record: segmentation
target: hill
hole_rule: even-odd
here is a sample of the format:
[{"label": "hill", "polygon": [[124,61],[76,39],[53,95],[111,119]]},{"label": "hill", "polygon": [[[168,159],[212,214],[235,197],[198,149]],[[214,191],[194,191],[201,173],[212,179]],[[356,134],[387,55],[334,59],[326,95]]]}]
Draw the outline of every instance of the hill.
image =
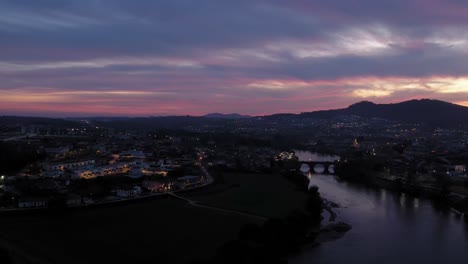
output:
[{"label": "hill", "polygon": [[455,126],[460,124],[468,119],[468,107],[466,107],[438,100],[424,99],[419,100],[413,100],[390,104],[377,104],[367,101],[360,102],[343,109],[319,111],[303,113],[299,116],[318,118],[331,118],[342,115],[353,115],[368,118],[382,118],[395,121],[414,123],[424,123],[434,125],[451,126]]},{"label": "hill", "polygon": [[213,118],[228,119],[235,119],[246,118],[250,118],[250,116],[242,115],[241,115],[237,113],[226,114],[218,113],[212,113],[208,114],[201,117],[209,118]]}]

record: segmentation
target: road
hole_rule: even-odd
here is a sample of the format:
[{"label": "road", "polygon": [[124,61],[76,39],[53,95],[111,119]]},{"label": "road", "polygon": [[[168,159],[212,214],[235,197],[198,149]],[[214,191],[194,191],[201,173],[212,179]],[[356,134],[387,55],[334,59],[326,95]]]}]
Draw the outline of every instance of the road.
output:
[{"label": "road", "polygon": [[[266,219],[268,218],[262,216],[243,212],[239,211],[222,208],[204,205],[200,204],[196,201],[187,198],[176,194],[173,192],[168,192],[166,193],[176,198],[186,201],[189,205],[201,208],[209,209],[214,210],[225,213],[235,214],[258,219],[262,221],[268,220]],[[197,162],[197,167],[198,165],[206,178],[206,179],[201,186],[195,187],[197,188],[211,184],[215,181],[203,165],[199,162]]]}]

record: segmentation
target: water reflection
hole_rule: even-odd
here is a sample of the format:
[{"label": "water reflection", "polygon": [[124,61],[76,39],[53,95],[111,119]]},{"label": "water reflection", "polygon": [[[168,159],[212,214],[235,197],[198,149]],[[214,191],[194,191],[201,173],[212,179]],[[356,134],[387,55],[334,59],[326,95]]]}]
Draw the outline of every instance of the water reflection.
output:
[{"label": "water reflection", "polygon": [[307,174],[311,184],[319,186],[321,195],[341,205],[337,212],[339,216],[339,221],[349,222],[353,227],[342,239],[322,245],[291,259],[290,263],[343,263],[344,261],[352,263],[377,263],[381,264],[400,263],[465,263],[468,258],[468,227],[461,218],[457,217],[439,204],[422,198],[414,197],[408,194],[400,194],[387,190],[367,187],[357,184],[341,181],[334,176],[326,175],[313,175]]},{"label": "water reflection", "polygon": [[310,166],[307,164],[301,164],[300,170],[303,174],[304,173],[310,172]]},{"label": "water reflection", "polygon": [[325,169],[324,165],[320,164],[316,164],[313,169],[315,173],[320,173],[318,174],[324,173]]},{"label": "water reflection", "polygon": [[386,201],[386,195],[387,197],[386,191],[387,190],[383,189],[381,191],[381,200],[384,204]]},{"label": "water reflection", "polygon": [[401,193],[400,196],[400,205],[402,208],[403,210],[405,207],[406,195],[403,193]]}]

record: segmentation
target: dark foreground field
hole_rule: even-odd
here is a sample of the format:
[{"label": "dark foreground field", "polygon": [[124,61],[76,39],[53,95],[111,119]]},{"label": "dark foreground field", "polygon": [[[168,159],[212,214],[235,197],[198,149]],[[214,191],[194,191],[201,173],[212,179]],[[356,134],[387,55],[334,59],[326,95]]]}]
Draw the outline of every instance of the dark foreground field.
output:
[{"label": "dark foreground field", "polygon": [[26,253],[50,263],[183,263],[194,258],[202,258],[211,257],[219,246],[231,239],[236,238],[241,226],[256,220],[249,218],[190,206],[183,201],[172,198],[162,198],[154,200],[103,208],[96,208],[57,214],[13,216],[0,216],[0,238],[20,249]]},{"label": "dark foreground field", "polygon": [[185,194],[185,196],[197,201],[203,204],[235,210],[243,211],[268,217],[284,217],[290,213],[293,209],[304,209],[305,203],[307,196],[305,192],[299,191],[297,186],[292,183],[282,176],[276,173],[271,174],[267,173],[241,173],[231,172],[222,174],[222,183],[218,183],[203,190],[198,191]]},{"label": "dark foreground field", "polygon": [[[160,197],[152,200],[143,200],[130,203],[83,209],[61,213],[39,213],[23,215],[0,215],[0,242],[7,243],[22,253],[48,263],[184,263],[193,259],[203,259],[212,257],[218,248],[228,241],[236,238],[241,227],[248,223],[262,224],[261,218],[251,217],[233,212],[197,207],[177,198]],[[195,201],[202,205],[206,205],[268,217],[283,217],[296,208],[303,208],[306,195],[285,179],[276,174],[225,173],[223,182],[198,190],[194,190],[180,195]]]}]

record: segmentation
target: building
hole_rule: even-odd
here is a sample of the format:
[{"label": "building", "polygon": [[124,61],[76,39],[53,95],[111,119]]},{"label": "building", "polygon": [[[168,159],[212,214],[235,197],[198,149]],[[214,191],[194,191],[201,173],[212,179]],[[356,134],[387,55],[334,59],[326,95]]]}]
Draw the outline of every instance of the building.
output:
[{"label": "building", "polygon": [[458,172],[467,172],[467,170],[466,165],[455,165],[454,168],[455,171]]},{"label": "building", "polygon": [[139,196],[142,192],[142,191],[141,187],[137,186],[133,186],[135,187],[121,187],[116,189],[116,196],[122,198],[128,198],[135,197]]},{"label": "building", "polygon": [[48,207],[48,201],[47,199],[37,198],[22,198],[18,200],[18,208],[44,208]]},{"label": "building", "polygon": [[111,165],[96,167],[77,170],[74,171],[77,178],[90,179],[101,176],[106,176],[123,173],[127,173],[130,170],[131,166],[135,165],[135,162],[131,162],[127,163],[115,163]]},{"label": "building", "polygon": [[45,165],[46,170],[51,171],[63,171],[66,169],[70,169],[70,170],[81,167],[90,166],[94,166],[95,162],[95,160],[84,160],[86,161],[81,161],[68,163],[56,164],[50,164],[46,166]]},{"label": "building", "polygon": [[149,180],[144,180],[142,184],[142,187],[151,192],[161,192],[170,191],[174,189],[175,185],[176,184],[172,181],[157,180],[153,180],[147,179]]}]

